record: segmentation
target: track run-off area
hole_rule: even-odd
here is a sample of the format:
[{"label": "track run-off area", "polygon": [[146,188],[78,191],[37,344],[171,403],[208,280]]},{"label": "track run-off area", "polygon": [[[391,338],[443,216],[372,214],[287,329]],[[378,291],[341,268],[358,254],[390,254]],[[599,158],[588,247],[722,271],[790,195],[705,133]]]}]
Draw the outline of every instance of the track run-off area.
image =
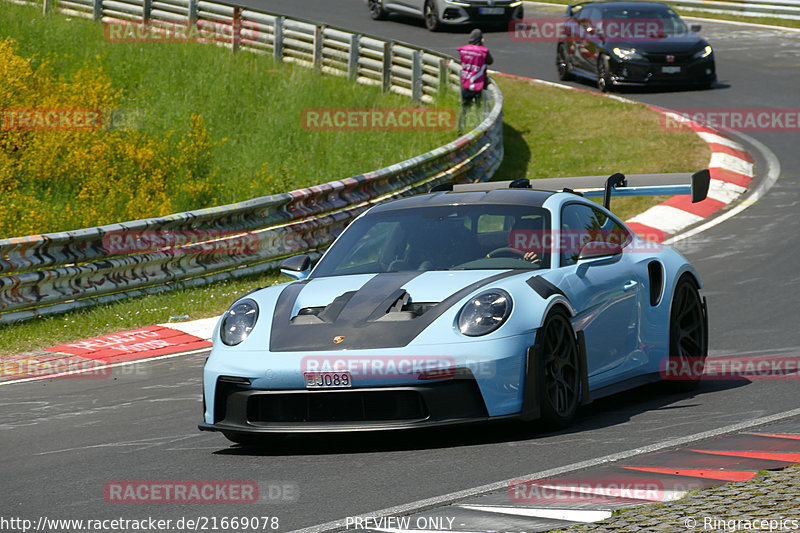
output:
[{"label": "track run-off area", "polygon": [[[384,509],[413,510],[482,492],[500,483],[528,476],[560,474],[737,431],[769,432],[770,424],[790,424],[799,413],[796,380],[706,381],[693,393],[675,393],[660,385],[647,386],[599,401],[582,410],[573,428],[552,434],[533,425],[503,424],[397,434],[294,436],[265,449],[233,447],[219,434],[200,433],[202,367],[206,351],[117,366],[99,375],[0,385],[0,441],[2,445],[0,516],[37,520],[41,517],[87,519],[155,519],[176,520],[241,516],[268,517],[266,530],[329,529],[331,522]],[[674,244],[698,268],[710,306],[710,357],[765,357],[800,359],[800,336],[797,332],[800,290],[800,133],[767,132],[725,133],[753,154],[757,178],[739,205],[706,223],[702,231],[688,233]],[[714,46],[719,83],[706,91],[627,91],[623,97],[670,109],[800,109],[800,32],[703,21],[702,35]],[[466,42],[468,29],[431,33],[414,20],[371,21],[362,0],[260,0],[241,3],[301,18],[316,20],[449,53]],[[108,486],[131,480],[239,480],[257,484],[260,496],[254,503],[174,504],[121,504],[109,499]],[[556,82],[555,43],[514,42],[504,30],[484,32],[498,71]],[[541,8],[526,4],[528,17]],[[575,87],[590,88],[586,83],[570,82]]]}]

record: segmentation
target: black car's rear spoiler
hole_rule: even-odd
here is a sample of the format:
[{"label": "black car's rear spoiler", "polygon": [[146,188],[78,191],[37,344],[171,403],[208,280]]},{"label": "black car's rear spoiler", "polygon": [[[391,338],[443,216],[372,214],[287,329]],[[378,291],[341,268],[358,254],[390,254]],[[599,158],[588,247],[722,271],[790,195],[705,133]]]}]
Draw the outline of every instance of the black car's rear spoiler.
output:
[{"label": "black car's rear spoiler", "polygon": [[627,176],[619,173],[608,176],[590,176],[555,178],[547,178],[531,180],[521,178],[513,181],[473,183],[469,184],[443,184],[433,188],[431,192],[450,190],[457,192],[476,192],[510,188],[531,189],[558,192],[575,192],[587,197],[604,197],[604,207],[609,208],[611,196],[642,196],[665,195],[682,195],[691,194],[693,204],[706,199],[710,183],[710,173],[707,168],[694,173],[633,174]]}]

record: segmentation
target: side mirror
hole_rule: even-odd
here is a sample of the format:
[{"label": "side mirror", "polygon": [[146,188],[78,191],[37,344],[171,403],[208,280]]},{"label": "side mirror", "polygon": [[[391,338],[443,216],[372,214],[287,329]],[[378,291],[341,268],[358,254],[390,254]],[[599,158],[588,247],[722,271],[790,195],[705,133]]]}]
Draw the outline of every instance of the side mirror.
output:
[{"label": "side mirror", "polygon": [[704,169],[695,173],[691,177],[691,191],[692,203],[696,203],[706,199],[710,185],[710,173],[709,169]]},{"label": "side mirror", "polygon": [[303,280],[307,278],[310,273],[311,258],[306,254],[301,254],[285,259],[280,265],[280,269],[281,273],[289,277],[299,280]]},{"label": "side mirror", "polygon": [[622,253],[622,247],[620,243],[597,241],[591,241],[582,247],[579,253],[577,262],[578,266],[577,274],[582,277],[591,265],[598,265],[612,263],[619,259]]},{"label": "side mirror", "polygon": [[611,256],[622,254],[622,247],[619,243],[613,242],[595,241],[591,241],[582,247],[579,253],[578,261]]},{"label": "side mirror", "polygon": [[695,33],[696,33],[700,32],[702,28],[701,24],[693,24],[690,26],[690,30]]}]

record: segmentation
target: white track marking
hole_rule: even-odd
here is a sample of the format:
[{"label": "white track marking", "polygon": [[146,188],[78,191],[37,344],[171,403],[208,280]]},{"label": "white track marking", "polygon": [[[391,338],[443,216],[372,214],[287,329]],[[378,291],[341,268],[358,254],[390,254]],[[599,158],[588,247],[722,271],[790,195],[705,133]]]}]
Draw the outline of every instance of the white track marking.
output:
[{"label": "white track marking", "polygon": [[747,143],[755,147],[763,156],[766,162],[767,168],[766,178],[758,184],[742,202],[730,210],[689,231],[674,236],[665,240],[664,244],[670,245],[696,235],[721,223],[737,215],[757,202],[775,183],[779,179],[781,171],[780,161],[774,153],[762,143],[753,138],[743,134],[739,134]]},{"label": "white track marking", "polygon": [[712,143],[717,144],[724,145],[734,149],[742,151],[746,151],[744,147],[738,143],[726,137],[721,136],[716,134],[707,132],[700,131],[696,132],[698,136],[708,143]]},{"label": "white track marking", "polygon": [[203,339],[208,341],[212,336],[213,330],[219,320],[220,316],[207,318],[184,322],[158,324],[159,326],[180,331]]},{"label": "white track marking", "polygon": [[642,224],[668,233],[673,234],[686,227],[698,223],[705,218],[674,207],[662,205],[657,205],[650,208],[644,212],[628,220],[628,222],[633,222]]},{"label": "white track marking", "polygon": [[[650,445],[592,459],[527,475],[519,476],[505,480],[401,505],[363,514],[356,518],[362,518],[380,516],[394,516],[410,514],[457,502],[472,497],[507,489],[509,484],[520,479],[536,480],[551,477],[640,455],[686,444],[726,434],[738,432],[761,425],[800,415],[799,408],[703,432],[686,436],[673,438]],[[345,518],[293,531],[289,533],[324,533],[345,528]]]},{"label": "white track marking", "polygon": [[713,152],[710,159],[709,168],[721,168],[749,176],[753,176],[753,164],[735,156],[722,152]]},{"label": "white track marking", "polygon": [[738,185],[720,180],[711,178],[707,197],[727,204],[736,199],[747,190],[747,189]]},{"label": "white track marking", "polygon": [[458,507],[478,511],[528,517],[559,520],[584,523],[591,523],[604,520],[612,516],[614,512],[603,510],[571,509],[540,509],[520,507],[503,507],[471,505],[458,505]]}]

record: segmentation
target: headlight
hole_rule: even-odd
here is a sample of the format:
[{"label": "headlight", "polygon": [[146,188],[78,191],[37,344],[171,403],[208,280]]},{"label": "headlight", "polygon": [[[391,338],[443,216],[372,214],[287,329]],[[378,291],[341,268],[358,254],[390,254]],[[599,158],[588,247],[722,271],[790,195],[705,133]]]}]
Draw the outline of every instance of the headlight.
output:
[{"label": "headlight", "polygon": [[464,7],[469,7],[470,5],[469,3],[461,2],[453,0],[445,0],[447,4],[459,6]]},{"label": "headlight", "polygon": [[482,336],[495,330],[503,324],[511,312],[512,306],[512,299],[508,293],[499,289],[493,289],[482,293],[470,300],[461,310],[458,317],[458,327],[461,333],[468,336]]},{"label": "headlight", "polygon": [[631,49],[615,47],[612,52],[618,57],[623,60],[630,60],[643,59],[645,58],[634,49]]},{"label": "headlight", "polygon": [[220,337],[223,343],[230,346],[234,346],[244,341],[252,331],[258,318],[259,311],[257,303],[250,299],[244,299],[235,303],[225,314],[222,320],[220,331]]},{"label": "headlight", "polygon": [[694,54],[694,58],[696,59],[703,58],[707,57],[713,53],[712,46],[708,45],[703,49]]}]

